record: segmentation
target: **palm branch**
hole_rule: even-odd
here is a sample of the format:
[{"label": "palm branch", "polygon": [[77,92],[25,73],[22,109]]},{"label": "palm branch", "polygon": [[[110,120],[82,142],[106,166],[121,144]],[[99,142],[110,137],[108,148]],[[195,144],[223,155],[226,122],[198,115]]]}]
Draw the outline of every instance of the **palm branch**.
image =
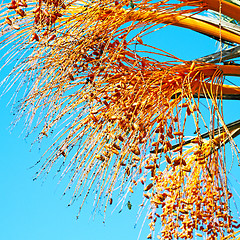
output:
[{"label": "palm branch", "polygon": [[[20,101],[16,106],[16,122],[24,118],[28,133],[38,132],[38,141],[53,137],[55,130],[57,138],[43,155],[36,178],[43,174],[47,174],[57,166],[62,178],[66,175],[70,175],[70,182],[65,191],[74,188],[71,203],[82,196],[80,211],[88,195],[95,189],[97,207],[111,205],[117,192],[122,195],[131,194],[139,183],[145,184],[144,198],[149,199],[152,210],[150,217],[150,230],[154,232],[156,220],[160,218],[163,229],[158,239],[187,239],[206,234],[211,239],[233,235],[236,222],[228,211],[231,194],[227,187],[226,168],[224,161],[224,147],[229,141],[238,158],[238,148],[233,139],[239,134],[239,120],[230,124],[225,124],[222,108],[223,99],[239,99],[239,87],[223,84],[225,76],[233,75],[238,77],[240,73],[240,66],[231,60],[239,57],[240,30],[238,25],[204,16],[205,11],[210,9],[221,13],[239,21],[239,5],[232,2],[211,0],[199,1],[186,1],[175,3],[168,1],[159,2],[143,1],[64,1],[54,0],[36,1],[12,0],[10,4],[2,4],[0,15],[2,30],[1,44],[6,48],[10,47],[5,56],[8,64],[16,57],[17,63],[7,78],[2,81],[6,92],[15,84],[19,84],[15,94]],[[187,28],[224,42],[234,44],[233,48],[190,61],[182,60],[161,49],[148,45],[144,37],[148,36],[160,26],[159,30],[170,25]],[[207,124],[200,106],[201,98],[206,98],[211,119],[209,128],[206,133],[200,134],[199,127]],[[185,132],[188,128],[186,121],[192,117],[196,131],[196,136],[190,140],[185,140]],[[157,60],[151,56],[156,56],[162,60]]]}]

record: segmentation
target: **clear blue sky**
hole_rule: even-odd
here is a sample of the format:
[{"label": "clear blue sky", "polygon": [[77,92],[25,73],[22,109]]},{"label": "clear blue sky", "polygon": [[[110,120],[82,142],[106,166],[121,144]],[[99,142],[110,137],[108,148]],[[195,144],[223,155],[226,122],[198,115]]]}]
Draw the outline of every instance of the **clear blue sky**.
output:
[{"label": "clear blue sky", "polygon": [[[1,216],[0,223],[0,239],[5,240],[98,240],[132,240],[137,238],[143,222],[144,216],[138,221],[136,228],[134,226],[136,222],[138,207],[132,198],[133,207],[130,212],[126,206],[121,213],[118,213],[119,209],[112,213],[113,205],[108,210],[105,224],[103,224],[103,215],[99,213],[95,216],[95,220],[93,221],[91,197],[86,203],[80,215],[79,220],[75,220],[80,202],[76,202],[73,206],[67,207],[69,201],[71,196],[69,195],[60,199],[65,187],[64,183],[58,185],[58,177],[49,176],[44,183],[41,179],[36,181],[32,181],[34,174],[38,169],[28,169],[40,159],[43,150],[38,150],[37,146],[30,151],[32,137],[24,141],[24,136],[21,132],[23,128],[22,122],[10,133],[9,126],[14,117],[10,113],[10,107],[6,107],[7,103],[11,96],[12,90],[0,99],[1,118],[0,119],[0,182],[1,186],[0,195]],[[160,47],[164,50],[169,52],[180,58],[187,60],[191,60],[211,53],[217,51],[217,46],[215,41],[189,30],[179,29],[175,27],[170,27],[156,32],[152,38],[145,37],[142,40]],[[232,103],[226,102],[226,122],[234,121],[240,118],[239,103],[236,102]],[[139,239],[146,239],[148,232],[148,228],[147,221]],[[236,177],[239,167],[234,165],[233,173]],[[239,186],[233,179],[232,182],[236,188],[240,192]],[[140,188],[139,194],[134,197],[136,200],[142,197]],[[43,142],[43,149],[46,147]],[[156,229],[160,229],[159,225]]]}]

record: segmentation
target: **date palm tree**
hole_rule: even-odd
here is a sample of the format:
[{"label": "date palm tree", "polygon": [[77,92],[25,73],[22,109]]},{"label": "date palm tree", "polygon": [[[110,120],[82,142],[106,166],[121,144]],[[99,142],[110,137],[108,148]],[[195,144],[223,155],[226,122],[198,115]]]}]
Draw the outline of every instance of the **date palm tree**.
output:
[{"label": "date palm tree", "polygon": [[[38,132],[37,142],[57,136],[38,163],[41,167],[35,178],[47,173],[53,168],[61,172],[61,179],[66,175],[71,176],[66,192],[73,187],[73,195],[70,204],[82,196],[79,213],[88,195],[93,191],[96,195],[96,207],[105,206],[104,212],[109,204],[117,204],[114,198],[121,192],[123,202],[128,194],[133,194],[139,184],[144,184],[143,205],[151,205],[150,220],[150,233],[147,238],[151,239],[158,221],[163,230],[157,235],[157,239],[191,239],[197,236],[209,239],[236,239],[240,225],[228,210],[232,195],[227,180],[227,164],[225,146],[228,142],[239,162],[239,150],[233,139],[240,134],[240,119],[228,124],[224,121],[223,106],[225,99],[240,100],[240,90],[238,86],[224,84],[225,76],[240,76],[240,67],[235,60],[240,54],[240,28],[238,24],[240,20],[240,2],[236,0],[186,0],[178,2],[167,0],[163,1],[101,0],[84,1],[52,0],[13,0],[9,3],[2,4],[0,15],[2,29],[1,43],[3,48],[8,49],[3,57],[6,62],[1,69],[16,59],[16,65],[2,83],[5,87],[3,93],[14,85],[18,85],[16,93],[16,122],[24,118],[27,134]],[[161,49],[148,44],[146,36],[150,37],[153,32],[161,30],[170,25],[185,28],[204,34],[220,42],[220,52],[189,61],[180,59]],[[194,137],[188,138],[189,121],[195,129]],[[202,108],[202,100],[207,106],[207,110]],[[131,210],[131,204],[128,200],[127,206]]]}]

